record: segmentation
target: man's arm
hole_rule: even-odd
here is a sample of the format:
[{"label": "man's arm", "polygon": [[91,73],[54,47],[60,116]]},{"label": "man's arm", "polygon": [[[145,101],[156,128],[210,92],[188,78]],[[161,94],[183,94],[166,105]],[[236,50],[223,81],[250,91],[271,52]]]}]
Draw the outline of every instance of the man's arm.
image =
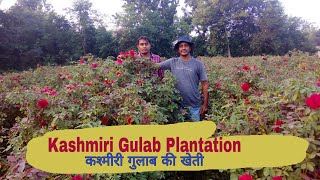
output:
[{"label": "man's arm", "polygon": [[172,59],[167,59],[169,60],[162,61],[164,62],[156,63],[150,61],[146,62],[143,62],[144,65],[151,68],[155,70],[157,70],[161,69],[165,71],[166,70],[170,70],[171,66],[170,65],[172,61]]},{"label": "man's arm", "polygon": [[208,92],[208,82],[206,79],[205,81],[201,81],[202,89],[203,99],[203,103],[200,110],[200,114],[201,114],[205,113],[208,109],[208,95],[209,97]]},{"label": "man's arm", "polygon": [[161,67],[160,63],[156,63],[149,61],[145,62],[142,62],[143,65],[155,70],[157,70],[161,69]]},{"label": "man's arm", "polygon": [[161,67],[160,63],[154,63],[153,68],[155,68],[157,70],[161,69]]}]

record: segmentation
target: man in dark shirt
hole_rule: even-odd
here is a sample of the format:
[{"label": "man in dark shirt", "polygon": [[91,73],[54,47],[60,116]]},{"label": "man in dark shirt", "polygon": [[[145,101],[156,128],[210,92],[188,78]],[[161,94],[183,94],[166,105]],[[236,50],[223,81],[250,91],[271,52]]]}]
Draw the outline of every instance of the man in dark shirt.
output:
[{"label": "man in dark shirt", "polygon": [[[200,121],[200,114],[204,114],[208,108],[208,81],[204,63],[196,59],[191,56],[191,52],[193,47],[193,43],[191,42],[190,38],[186,36],[180,37],[175,45],[174,49],[178,51],[180,57],[169,59],[156,65],[157,68],[165,70],[170,70],[173,74],[177,81],[176,86],[177,89],[180,93],[181,98],[182,96],[182,101],[181,105],[184,109],[188,110],[192,121]],[[198,89],[200,81],[202,86],[203,102]]]}]

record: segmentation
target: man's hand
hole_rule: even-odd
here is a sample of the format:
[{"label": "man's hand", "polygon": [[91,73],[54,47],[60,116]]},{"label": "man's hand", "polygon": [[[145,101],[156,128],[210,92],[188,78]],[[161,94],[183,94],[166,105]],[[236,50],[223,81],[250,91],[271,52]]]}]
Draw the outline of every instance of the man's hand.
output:
[{"label": "man's hand", "polygon": [[208,108],[204,103],[201,107],[200,112],[200,114],[203,114],[207,112]]},{"label": "man's hand", "polygon": [[150,61],[149,61],[142,62],[143,65],[147,67],[155,70],[159,70],[161,68],[160,63],[155,63]]},{"label": "man's hand", "polygon": [[209,97],[208,92],[208,82],[206,79],[205,81],[201,81],[202,86],[203,100],[203,105],[202,105],[200,110],[200,114],[202,114],[202,115],[207,112],[208,108],[208,95]]}]

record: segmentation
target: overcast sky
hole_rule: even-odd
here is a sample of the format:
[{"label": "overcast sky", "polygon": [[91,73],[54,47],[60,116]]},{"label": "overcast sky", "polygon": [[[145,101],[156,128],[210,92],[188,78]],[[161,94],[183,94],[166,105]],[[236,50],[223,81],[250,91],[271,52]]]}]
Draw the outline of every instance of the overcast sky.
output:
[{"label": "overcast sky", "polygon": [[[320,0],[279,0],[283,5],[285,9],[286,14],[293,16],[301,17],[307,21],[315,23],[314,25],[320,28]],[[105,15],[106,22],[112,23],[112,15],[117,12],[121,12],[122,10],[123,0],[90,0],[93,4],[93,9],[97,10],[101,13]],[[73,0],[47,0],[53,7],[58,13],[63,14],[63,9],[71,6]],[[0,9],[6,9],[15,3],[16,0],[2,0],[2,3],[0,5]],[[180,3],[183,3],[183,0],[180,0]],[[178,12],[179,14],[179,9]],[[111,23],[109,26],[110,27]]]}]

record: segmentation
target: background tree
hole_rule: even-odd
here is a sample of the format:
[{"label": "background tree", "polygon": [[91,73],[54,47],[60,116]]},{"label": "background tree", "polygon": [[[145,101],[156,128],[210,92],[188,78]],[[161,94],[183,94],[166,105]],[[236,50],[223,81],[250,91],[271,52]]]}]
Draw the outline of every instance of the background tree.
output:
[{"label": "background tree", "polygon": [[232,1],[212,0],[185,0],[186,6],[183,17],[177,17],[177,10],[178,0],[124,0],[124,13],[115,15],[116,29],[110,30],[103,24],[99,14],[92,9],[92,4],[90,0],[75,0],[67,15],[70,19],[57,14],[45,0],[18,0],[16,4],[7,10],[0,10],[0,71],[15,70],[23,70],[34,67],[38,64],[65,64],[71,60],[78,60],[80,56],[90,53],[100,57],[115,56],[120,52],[136,48],[136,39],[142,35],[149,36],[153,46],[152,51],[164,57],[168,58],[177,54],[173,50],[173,41],[183,34],[191,34],[195,45],[192,56],[244,56],[269,54],[274,55],[283,55],[294,49],[312,53],[316,51],[315,47],[320,42],[320,32],[309,23],[299,18],[286,16],[279,0],[236,0]]},{"label": "background tree", "polygon": [[308,37],[308,33],[304,32],[311,26],[304,23],[300,18],[292,18],[285,15],[281,3],[277,0],[241,0],[229,1],[215,0],[217,1],[206,0],[202,1],[198,0],[186,0],[186,4],[193,11],[188,15],[192,17],[192,21],[196,35],[195,40],[206,45],[201,47],[201,50],[196,52],[200,55],[214,55],[237,56],[243,56],[267,54],[282,55],[293,49],[298,49],[310,52],[314,52],[313,44]]},{"label": "background tree", "polygon": [[79,17],[78,21],[71,21],[53,11],[50,4],[43,0],[18,0],[16,4],[6,11],[0,10],[0,49],[2,53],[0,55],[0,71],[13,70],[23,70],[36,67],[37,64],[64,64],[70,60],[76,60],[85,53],[90,52],[101,57],[116,56],[118,50],[117,45],[112,32],[105,29],[100,22],[95,19],[95,16],[90,15],[95,13],[91,9],[90,2],[84,0],[80,2],[74,7],[72,12],[75,17]]},{"label": "background tree", "polygon": [[93,16],[94,16],[96,12],[92,8],[92,4],[90,0],[75,0],[72,5],[72,8],[69,9],[69,12],[72,16],[73,20],[75,24],[75,28],[78,33],[81,40],[82,49],[84,54],[91,53],[95,52],[94,51],[95,43],[96,39],[95,38],[96,34],[96,30],[94,26]]},{"label": "background tree", "polygon": [[0,25],[1,23],[0,31],[1,35],[0,48],[3,52],[0,57],[0,70],[7,70],[11,69],[22,70],[32,67],[34,67],[38,64],[54,63],[59,64],[65,63],[68,58],[72,58],[75,53],[76,46],[72,43],[74,38],[70,24],[64,17],[58,15],[51,10],[51,6],[44,1],[36,0],[20,0],[6,12],[1,11],[0,18]]},{"label": "background tree", "polygon": [[316,42],[317,46],[320,46],[320,29],[318,29],[315,33]]},{"label": "background tree", "polygon": [[96,29],[96,35],[95,52],[94,54],[102,58],[106,58],[109,56],[115,56],[122,50],[120,49],[119,49],[117,40],[114,38],[113,33],[112,31],[108,31],[105,27],[101,26]]},{"label": "background tree", "polygon": [[136,40],[139,36],[144,35],[150,37],[153,46],[152,50],[156,53],[167,57],[173,55],[172,45],[172,41],[176,38],[175,20],[176,10],[178,2],[177,0],[156,0],[152,1],[130,0],[125,0],[123,8],[124,8],[124,13],[119,15],[119,13],[114,16],[117,23],[118,29],[116,30],[117,36],[119,43],[120,49],[126,50],[131,49],[136,47]]},{"label": "background tree", "polygon": [[248,0],[226,1],[219,0],[215,1],[205,0],[207,1],[193,0],[188,0],[187,5],[194,11],[193,16],[193,22],[197,33],[203,40],[205,37],[208,47],[206,50],[208,55],[223,55],[232,56],[249,55],[251,52],[248,42],[251,41],[252,35],[257,32],[257,28],[255,24],[256,19],[261,15],[260,11],[263,5],[263,0]]}]

